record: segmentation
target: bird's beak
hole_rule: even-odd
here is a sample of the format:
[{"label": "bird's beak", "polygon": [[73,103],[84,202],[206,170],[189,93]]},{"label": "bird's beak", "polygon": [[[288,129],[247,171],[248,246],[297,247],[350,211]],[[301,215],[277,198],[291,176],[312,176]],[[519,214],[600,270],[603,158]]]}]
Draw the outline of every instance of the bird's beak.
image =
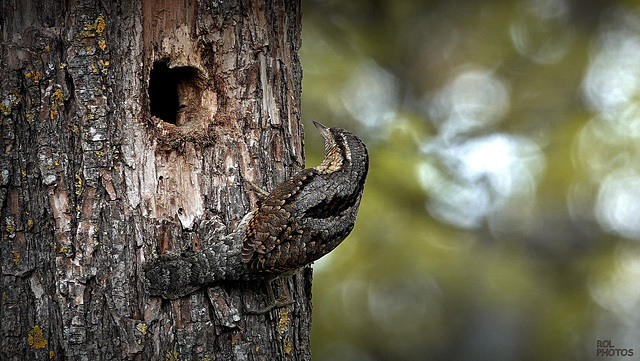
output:
[{"label": "bird's beak", "polygon": [[319,131],[321,133],[325,140],[329,141],[332,137],[329,128],[318,122],[314,121],[312,122]]}]

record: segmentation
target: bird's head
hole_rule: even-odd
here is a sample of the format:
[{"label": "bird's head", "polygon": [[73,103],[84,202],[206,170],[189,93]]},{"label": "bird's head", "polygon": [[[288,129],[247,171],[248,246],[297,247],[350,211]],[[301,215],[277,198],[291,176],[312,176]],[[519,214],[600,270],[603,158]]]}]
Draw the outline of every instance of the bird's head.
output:
[{"label": "bird's head", "polygon": [[313,121],[313,123],[322,135],[324,139],[325,153],[325,157],[323,161],[316,169],[321,173],[331,173],[339,170],[346,166],[346,163],[351,161],[351,152],[346,137],[348,132],[339,128],[329,128],[320,123]]}]

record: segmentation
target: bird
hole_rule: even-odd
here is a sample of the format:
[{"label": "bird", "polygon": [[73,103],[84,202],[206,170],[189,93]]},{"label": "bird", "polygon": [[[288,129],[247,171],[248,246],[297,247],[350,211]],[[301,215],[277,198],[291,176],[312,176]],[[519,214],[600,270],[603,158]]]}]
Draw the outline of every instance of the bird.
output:
[{"label": "bird", "polygon": [[280,184],[269,193],[250,183],[258,192],[260,200],[258,208],[248,217],[242,243],[241,258],[244,266],[247,271],[263,274],[267,283],[267,290],[271,305],[252,313],[264,313],[271,309],[291,303],[289,300],[280,304],[273,302],[273,292],[270,285],[274,279],[289,276],[332,251],[348,236],[354,227],[369,167],[369,155],[365,144],[354,134],[346,130],[335,127],[330,128],[314,121],[313,123],[324,139],[325,156],[320,165],[302,170]]}]

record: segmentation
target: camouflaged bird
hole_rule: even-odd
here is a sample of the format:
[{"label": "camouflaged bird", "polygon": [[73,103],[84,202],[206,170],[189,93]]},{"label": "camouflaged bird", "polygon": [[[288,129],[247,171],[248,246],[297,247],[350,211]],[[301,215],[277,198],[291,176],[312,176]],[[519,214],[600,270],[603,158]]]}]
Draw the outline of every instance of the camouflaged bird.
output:
[{"label": "camouflaged bird", "polygon": [[357,136],[343,129],[326,127],[319,123],[313,122],[324,138],[325,148],[325,158],[319,166],[302,170],[276,187],[270,194],[264,196],[257,210],[250,214],[243,240],[241,255],[245,268],[250,271],[272,275],[271,280],[279,275],[289,275],[327,254],[342,242],[353,229],[362,195],[369,164],[367,148]]}]

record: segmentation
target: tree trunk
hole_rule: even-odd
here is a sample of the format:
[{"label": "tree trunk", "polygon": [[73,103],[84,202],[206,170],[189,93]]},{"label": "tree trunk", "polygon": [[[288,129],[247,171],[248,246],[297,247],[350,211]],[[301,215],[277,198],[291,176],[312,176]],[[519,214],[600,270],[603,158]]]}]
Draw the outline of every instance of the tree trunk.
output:
[{"label": "tree trunk", "polygon": [[98,1],[3,0],[1,7],[0,110],[3,143],[0,149],[0,204],[3,238],[0,244],[1,341],[0,360],[310,360],[311,276],[310,268],[273,286],[277,294],[290,292],[294,304],[260,315],[247,314],[246,309],[265,305],[266,290],[261,282],[221,280],[173,301],[149,295],[143,265],[163,254],[215,248],[218,241],[214,234],[232,234],[244,214],[256,207],[257,198],[243,180],[250,180],[269,190],[303,166],[302,128],[300,122],[301,69],[299,59],[301,9],[298,1],[237,0],[221,1]]}]

